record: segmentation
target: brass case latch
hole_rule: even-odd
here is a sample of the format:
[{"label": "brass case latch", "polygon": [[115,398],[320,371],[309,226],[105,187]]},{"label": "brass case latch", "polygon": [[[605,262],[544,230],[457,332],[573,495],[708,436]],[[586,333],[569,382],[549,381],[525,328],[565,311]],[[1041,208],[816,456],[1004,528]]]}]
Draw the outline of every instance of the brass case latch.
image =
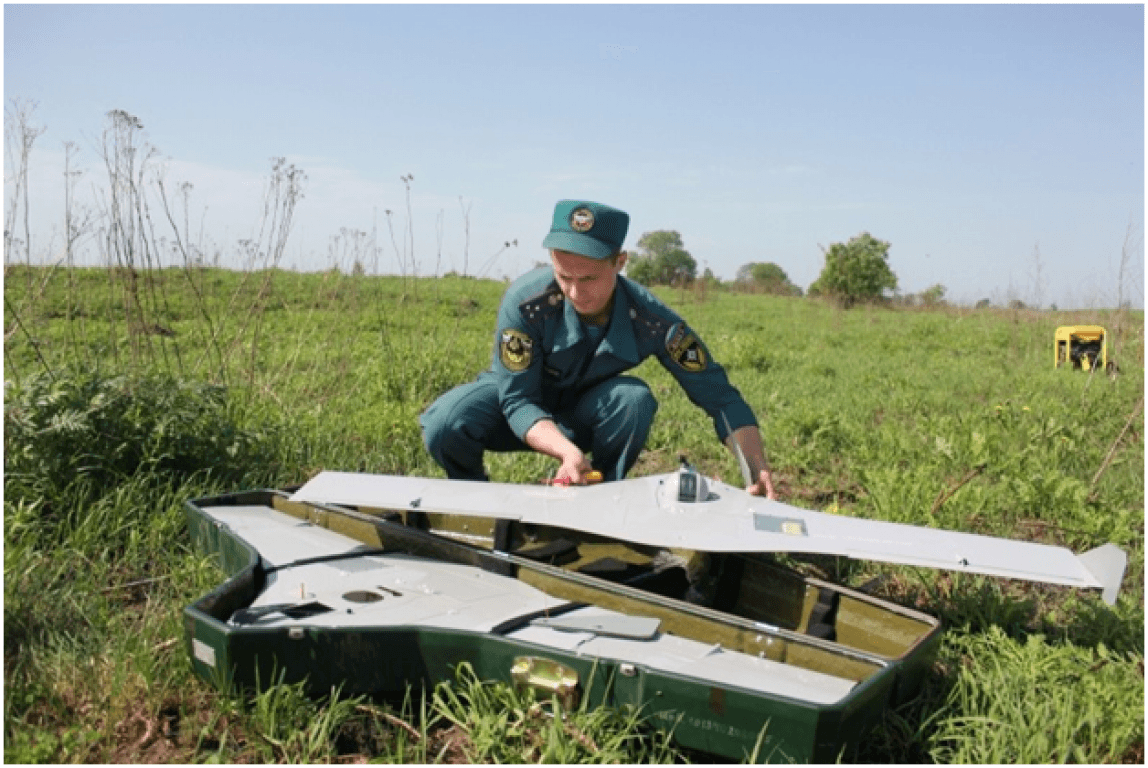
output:
[{"label": "brass case latch", "polygon": [[577,672],[560,663],[546,658],[522,656],[515,658],[511,670],[511,675],[517,688],[531,688],[546,698],[554,697],[564,709],[569,711],[577,707],[580,698],[579,677]]}]

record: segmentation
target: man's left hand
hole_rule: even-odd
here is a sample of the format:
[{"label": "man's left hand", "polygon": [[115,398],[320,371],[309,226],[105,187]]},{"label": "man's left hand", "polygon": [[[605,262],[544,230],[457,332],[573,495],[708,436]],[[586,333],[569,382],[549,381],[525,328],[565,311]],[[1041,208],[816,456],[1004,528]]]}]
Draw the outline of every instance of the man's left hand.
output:
[{"label": "man's left hand", "polygon": [[770,500],[777,500],[776,492],[772,480],[771,474],[769,470],[761,470],[759,474],[758,481],[748,486],[746,490],[749,494],[759,496],[763,495]]}]

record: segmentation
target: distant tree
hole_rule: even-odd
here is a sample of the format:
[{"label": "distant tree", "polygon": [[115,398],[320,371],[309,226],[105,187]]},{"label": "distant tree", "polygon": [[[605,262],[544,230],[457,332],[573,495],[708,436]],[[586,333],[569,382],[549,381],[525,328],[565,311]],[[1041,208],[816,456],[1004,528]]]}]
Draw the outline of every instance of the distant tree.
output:
[{"label": "distant tree", "polygon": [[924,306],[935,306],[942,303],[947,290],[944,286],[938,283],[920,293],[920,303]]},{"label": "distant tree", "polygon": [[896,290],[898,281],[888,264],[888,251],[890,243],[876,239],[864,231],[844,244],[834,243],[825,253],[825,265],[819,277],[810,288],[810,292],[831,297],[848,307],[856,302],[882,298],[886,290]]},{"label": "distant tree", "polygon": [[687,285],[693,282],[696,277],[697,269],[697,264],[689,252],[683,249],[674,249],[659,259],[657,278],[660,284]]},{"label": "distant tree", "polygon": [[688,284],[693,282],[697,274],[697,263],[685,248],[679,233],[665,229],[646,233],[639,239],[635,251],[631,253],[627,268],[627,275],[636,281],[646,285]]},{"label": "distant tree", "polygon": [[979,310],[982,309],[986,309],[991,307],[991,300],[987,298],[983,298],[976,303],[975,308]]},{"label": "distant tree", "polygon": [[684,249],[684,243],[679,232],[671,230],[658,230],[645,233],[640,237],[637,243],[637,249],[644,255],[656,258],[675,250]]},{"label": "distant tree", "polygon": [[788,276],[782,268],[774,263],[759,263],[754,265],[751,274],[754,281],[762,284],[777,283],[785,283],[789,282]]},{"label": "distant tree", "polygon": [[740,267],[737,273],[736,280],[744,286],[769,293],[781,295],[801,295],[801,289],[792,283],[783,269],[775,263],[751,262]]},{"label": "distant tree", "polygon": [[631,279],[645,286],[650,286],[654,284],[654,277],[655,271],[654,260],[637,252],[630,254],[626,266],[626,275]]},{"label": "distant tree", "polygon": [[716,276],[710,268],[705,268],[700,278],[698,278],[697,282],[704,283],[707,288],[718,289],[722,289],[726,287],[718,276]]}]

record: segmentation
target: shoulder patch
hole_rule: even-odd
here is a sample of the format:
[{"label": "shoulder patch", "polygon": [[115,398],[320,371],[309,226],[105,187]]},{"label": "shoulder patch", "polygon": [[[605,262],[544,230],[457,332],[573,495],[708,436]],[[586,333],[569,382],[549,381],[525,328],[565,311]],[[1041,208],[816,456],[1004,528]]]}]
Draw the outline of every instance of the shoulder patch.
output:
[{"label": "shoulder patch", "polygon": [[679,324],[668,338],[666,342],[666,348],[669,355],[679,367],[689,372],[695,373],[705,370],[709,364],[706,352],[698,337],[683,324]]},{"label": "shoulder patch", "polygon": [[561,311],[565,297],[558,287],[556,282],[552,282],[543,292],[521,303],[518,308],[525,320],[532,322],[556,310]]},{"label": "shoulder patch", "polygon": [[501,332],[499,342],[499,356],[502,363],[507,369],[513,372],[521,372],[529,367],[533,357],[533,340],[526,333],[509,327]]}]

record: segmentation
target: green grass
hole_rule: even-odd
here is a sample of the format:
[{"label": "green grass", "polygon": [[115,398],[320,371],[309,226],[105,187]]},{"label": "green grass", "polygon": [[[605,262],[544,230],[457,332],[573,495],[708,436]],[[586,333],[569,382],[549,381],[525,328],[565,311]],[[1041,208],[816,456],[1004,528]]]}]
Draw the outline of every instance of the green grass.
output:
[{"label": "green grass", "polygon": [[[193,676],[179,640],[181,609],[216,586],[222,577],[209,560],[188,549],[183,500],[212,493],[300,483],[322,468],[442,476],[422,445],[416,417],[437,396],[488,367],[502,283],[455,277],[417,280],[325,273],[72,269],[10,267],[5,279],[5,761],[13,762],[481,761],[658,762],[689,760],[647,727],[640,713],[586,710],[562,719],[545,703],[467,676],[395,704],[337,696],[310,701],[294,686],[272,685],[246,699],[219,692]],[[1065,545],[1081,551],[1112,540],[1130,553],[1128,573],[1115,609],[1076,590],[828,558],[791,558],[792,565],[855,587],[876,580],[878,595],[939,615],[948,629],[936,664],[919,699],[888,715],[873,736],[843,760],[865,762],[1143,762],[1144,500],[1143,313],[855,309],[846,312],[798,298],[658,290],[691,322],[759,416],[783,499],[800,507]],[[734,483],[741,474],[707,419],[653,360],[638,369],[661,401],[658,416],[635,475],[669,470],[681,452],[707,472]],[[1095,323],[1109,327],[1121,373],[1115,378],[1052,368],[1052,335],[1058,324]],[[532,483],[551,469],[551,460],[534,454],[488,456],[493,479]]]},{"label": "green grass", "polygon": [[1143,711],[1127,705],[1137,689],[1134,671],[1122,667],[1123,655],[1112,651],[1101,641],[1093,647],[1081,647],[1072,643],[1050,642],[1041,634],[1030,635],[1019,641],[1008,638],[1000,628],[992,627],[973,635],[953,635],[946,653],[961,660],[950,694],[931,722],[930,750],[939,761],[960,763],[1009,764],[1047,762],[1098,763],[1122,762],[1129,757],[1128,746],[1142,738]]},{"label": "green grass", "polygon": [[487,763],[672,763],[680,756],[661,733],[646,738],[641,734],[644,718],[630,707],[619,710],[589,707],[585,699],[574,712],[565,712],[553,701],[537,701],[532,690],[520,692],[505,684],[489,684],[479,679],[468,664],[461,664],[454,680],[438,684],[434,697],[434,712],[464,739],[457,744],[466,762]]}]

